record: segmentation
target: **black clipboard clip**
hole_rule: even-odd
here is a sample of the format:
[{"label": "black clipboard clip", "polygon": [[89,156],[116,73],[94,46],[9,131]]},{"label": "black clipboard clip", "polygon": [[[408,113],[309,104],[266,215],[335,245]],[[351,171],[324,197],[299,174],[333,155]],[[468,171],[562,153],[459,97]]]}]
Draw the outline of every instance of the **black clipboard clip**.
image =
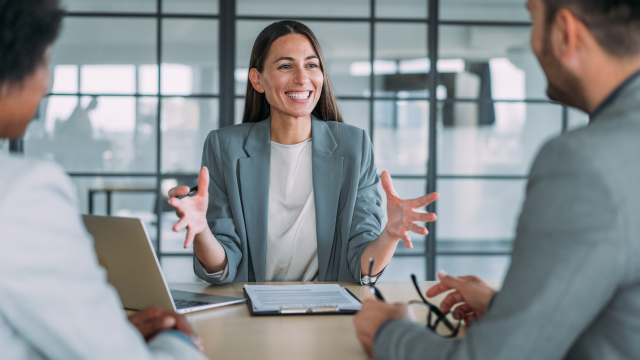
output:
[{"label": "black clipboard clip", "polygon": [[339,307],[336,305],[319,305],[315,306],[282,306],[279,310],[281,314],[296,314],[317,313],[334,313],[339,312]]}]

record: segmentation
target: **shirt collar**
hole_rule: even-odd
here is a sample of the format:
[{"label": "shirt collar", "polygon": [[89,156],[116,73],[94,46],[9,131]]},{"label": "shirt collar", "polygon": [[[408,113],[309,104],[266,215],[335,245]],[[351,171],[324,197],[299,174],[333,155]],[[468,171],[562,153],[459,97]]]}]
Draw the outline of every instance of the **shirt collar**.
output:
[{"label": "shirt collar", "polygon": [[640,76],[640,70],[630,76],[624,81],[607,96],[604,101],[603,100],[599,106],[589,115],[589,122],[591,122],[606,108],[613,103],[624,89],[634,80]]}]

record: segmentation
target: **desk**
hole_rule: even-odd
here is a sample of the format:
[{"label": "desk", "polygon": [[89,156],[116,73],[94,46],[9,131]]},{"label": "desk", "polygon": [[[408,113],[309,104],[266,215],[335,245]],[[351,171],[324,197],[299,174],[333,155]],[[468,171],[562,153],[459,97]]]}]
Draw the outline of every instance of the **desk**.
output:
[{"label": "desk", "polygon": [[[187,318],[204,342],[205,352],[208,358],[213,360],[231,359],[235,360],[250,359],[279,360],[294,359],[298,360],[307,359],[343,359],[368,359],[356,337],[351,315],[291,316],[261,317],[251,317],[245,303],[235,305],[188,314]],[[180,290],[230,296],[243,297],[243,283],[234,283],[230,285],[214,287],[204,283],[169,283],[170,288]],[[405,282],[381,282],[377,285],[388,302],[408,302],[419,297],[411,281]],[[373,297],[367,288],[348,281],[339,285],[347,288],[361,300]],[[420,282],[421,289],[425,291],[437,282]],[[443,296],[433,299],[435,304],[439,304]],[[301,283],[267,283],[272,285],[285,284],[303,284]]]}]

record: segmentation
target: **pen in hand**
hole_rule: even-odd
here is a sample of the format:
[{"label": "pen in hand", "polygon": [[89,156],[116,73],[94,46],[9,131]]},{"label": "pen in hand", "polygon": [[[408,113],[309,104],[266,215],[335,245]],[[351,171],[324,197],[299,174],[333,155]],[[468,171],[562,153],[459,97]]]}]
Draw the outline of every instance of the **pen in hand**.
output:
[{"label": "pen in hand", "polygon": [[178,196],[177,199],[182,199],[188,196],[193,196],[197,194],[198,190],[198,186],[197,186],[190,188],[190,192],[184,195]]}]

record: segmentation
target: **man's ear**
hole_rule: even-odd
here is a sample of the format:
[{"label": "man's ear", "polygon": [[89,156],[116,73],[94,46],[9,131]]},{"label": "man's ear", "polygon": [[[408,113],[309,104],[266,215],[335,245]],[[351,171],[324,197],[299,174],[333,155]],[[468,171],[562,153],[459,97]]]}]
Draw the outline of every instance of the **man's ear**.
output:
[{"label": "man's ear", "polygon": [[264,87],[262,86],[261,79],[260,80],[261,75],[259,71],[255,68],[252,68],[249,73],[249,79],[254,89],[260,93],[264,93],[265,91]]},{"label": "man's ear", "polygon": [[572,12],[567,9],[560,9],[557,13],[550,30],[551,30],[551,44],[555,57],[563,63],[571,62],[579,51],[581,46],[584,46],[584,31],[588,31],[585,25]]}]

